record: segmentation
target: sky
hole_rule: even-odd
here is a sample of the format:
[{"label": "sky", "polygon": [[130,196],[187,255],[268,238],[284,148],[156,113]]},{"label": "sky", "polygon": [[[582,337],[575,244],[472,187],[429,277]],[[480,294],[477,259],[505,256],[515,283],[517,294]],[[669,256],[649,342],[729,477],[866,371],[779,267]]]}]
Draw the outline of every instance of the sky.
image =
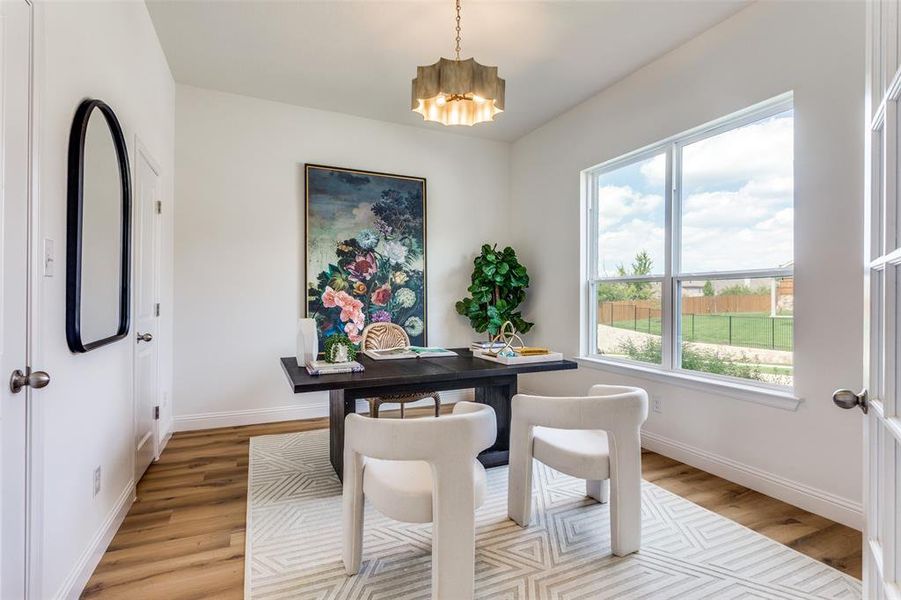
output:
[{"label": "sky", "polygon": [[[748,269],[777,268],[791,261],[793,256],[793,114],[789,111],[682,147],[682,272],[725,271]],[[654,274],[664,274],[664,199],[666,158],[661,154],[602,175],[598,179],[599,229],[599,268],[602,276],[615,276],[617,265],[624,264],[628,272],[636,252],[645,249],[652,258]]]}]

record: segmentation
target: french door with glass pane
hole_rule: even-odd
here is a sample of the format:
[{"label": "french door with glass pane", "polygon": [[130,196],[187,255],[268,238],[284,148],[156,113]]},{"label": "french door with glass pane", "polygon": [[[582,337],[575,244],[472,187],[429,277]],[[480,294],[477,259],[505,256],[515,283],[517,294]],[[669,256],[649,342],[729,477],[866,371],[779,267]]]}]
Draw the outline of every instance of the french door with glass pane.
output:
[{"label": "french door with glass pane", "polygon": [[856,395],[841,391],[836,393],[836,403],[845,407],[857,405],[864,409],[865,472],[864,491],[864,508],[866,520],[864,535],[864,597],[870,599],[901,598],[901,423],[898,388],[901,384],[900,343],[898,311],[899,273],[901,266],[901,220],[899,216],[899,170],[901,166],[899,150],[899,98],[901,94],[899,7],[897,0],[875,0],[868,3],[867,42],[867,115],[869,127],[865,149],[866,155],[866,280],[867,310],[865,320],[865,390]]}]

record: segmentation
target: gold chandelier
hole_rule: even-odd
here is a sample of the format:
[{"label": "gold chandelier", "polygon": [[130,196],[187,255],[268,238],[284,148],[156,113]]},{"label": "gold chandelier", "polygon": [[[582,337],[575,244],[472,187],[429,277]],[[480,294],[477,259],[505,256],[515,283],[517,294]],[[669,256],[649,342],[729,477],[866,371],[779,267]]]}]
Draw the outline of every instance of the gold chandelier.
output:
[{"label": "gold chandelier", "polygon": [[461,0],[456,0],[456,43],[454,60],[441,58],[434,65],[417,66],[417,75],[412,82],[412,111],[422,115],[426,121],[433,121],[448,125],[473,125],[480,122],[493,121],[495,115],[504,111],[505,81],[497,75],[497,67],[481,65],[471,58],[460,60],[461,46]]}]

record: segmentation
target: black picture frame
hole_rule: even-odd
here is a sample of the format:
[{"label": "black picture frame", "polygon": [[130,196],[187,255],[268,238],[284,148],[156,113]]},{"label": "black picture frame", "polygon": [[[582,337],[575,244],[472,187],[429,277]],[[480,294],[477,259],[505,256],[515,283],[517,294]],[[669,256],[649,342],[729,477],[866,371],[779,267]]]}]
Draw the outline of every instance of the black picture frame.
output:
[{"label": "black picture frame", "polygon": [[[69,349],[75,353],[84,353],[124,338],[128,333],[130,325],[130,308],[131,216],[132,200],[129,162],[126,143],[120,124],[113,110],[103,101],[89,98],[81,102],[76,111],[70,132],[68,152],[66,271],[66,336]],[[81,304],[83,225],[84,144],[89,120],[94,109],[100,111],[110,131],[117,157],[122,202],[119,310],[119,325],[114,334],[102,339],[84,341],[81,335]]]},{"label": "black picture frame", "polygon": [[[423,310],[422,319],[423,323],[422,342],[423,347],[428,345],[428,208],[427,179],[423,177],[345,167],[340,167],[315,163],[304,163],[303,191],[304,195],[303,277],[302,288],[302,315],[308,318],[312,316],[309,299],[310,249],[310,174],[312,170],[318,170],[395,179],[418,182],[421,187],[422,209],[422,240],[423,244],[422,301]],[[323,337],[320,341],[320,352],[324,341]]]}]

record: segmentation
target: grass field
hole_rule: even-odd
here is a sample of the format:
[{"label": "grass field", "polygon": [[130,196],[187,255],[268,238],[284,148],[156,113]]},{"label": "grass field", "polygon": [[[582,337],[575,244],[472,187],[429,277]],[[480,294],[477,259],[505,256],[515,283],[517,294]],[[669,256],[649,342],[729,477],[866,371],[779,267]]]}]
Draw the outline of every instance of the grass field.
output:
[{"label": "grass field", "polygon": [[[682,341],[697,342],[752,348],[791,351],[793,347],[793,317],[771,317],[765,314],[753,313],[734,313],[729,314],[694,315],[690,314],[682,315]],[[661,330],[660,318],[649,316],[647,309],[637,309],[635,319],[612,322],[613,327],[660,335]]]}]

